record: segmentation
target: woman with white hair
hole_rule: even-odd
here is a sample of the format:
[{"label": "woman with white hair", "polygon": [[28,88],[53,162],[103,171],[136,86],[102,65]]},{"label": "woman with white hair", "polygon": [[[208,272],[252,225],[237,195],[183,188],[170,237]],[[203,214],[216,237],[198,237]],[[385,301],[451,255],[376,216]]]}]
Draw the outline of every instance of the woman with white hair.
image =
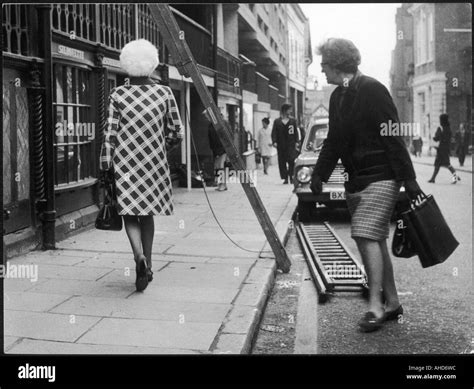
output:
[{"label": "woman with white hair", "polygon": [[[319,47],[318,51],[322,58],[321,66],[328,83],[338,85],[330,97],[329,114],[329,130],[327,138],[324,143],[312,176],[311,189],[316,195],[322,191],[322,183],[327,181],[340,158],[349,178],[345,184],[347,203],[351,216],[351,236],[356,242],[361,255],[368,278],[369,288],[369,310],[359,322],[360,329],[365,332],[376,331],[388,320],[393,320],[403,313],[398,297],[391,260],[386,241],[389,235],[390,219],[402,185],[410,198],[415,198],[421,194],[410,157],[402,138],[395,136],[385,136],[381,131],[383,125],[399,122],[397,110],[386,87],[376,80],[361,73],[358,69],[361,59],[359,51],[350,40],[330,38]],[[384,306],[382,293],[385,300]]]},{"label": "woman with white hair", "polygon": [[157,48],[150,42],[144,39],[138,39],[130,42],[123,47],[120,57],[120,64],[129,76],[129,82],[112,90],[109,99],[108,121],[100,156],[101,168],[106,179],[114,179],[116,184],[118,209],[119,214],[123,216],[126,232],[132,248],[136,265],[136,291],[143,291],[153,279],[152,266],[152,248],[154,233],[154,224],[153,215],[169,215],[173,214],[172,191],[169,168],[166,156],[166,148],[172,141],[172,137],[165,137],[165,130],[168,130],[176,142],[182,139],[182,123],[171,88],[155,83],[150,77],[159,63]]}]

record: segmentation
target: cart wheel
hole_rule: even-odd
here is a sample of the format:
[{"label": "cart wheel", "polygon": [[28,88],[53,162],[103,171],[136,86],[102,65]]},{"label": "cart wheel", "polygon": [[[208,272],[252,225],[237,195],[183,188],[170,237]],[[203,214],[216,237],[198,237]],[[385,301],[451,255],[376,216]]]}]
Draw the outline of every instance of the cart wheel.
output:
[{"label": "cart wheel", "polygon": [[319,294],[318,298],[318,302],[321,304],[323,304],[327,302],[329,297],[328,294],[324,293],[320,293],[322,294]]}]

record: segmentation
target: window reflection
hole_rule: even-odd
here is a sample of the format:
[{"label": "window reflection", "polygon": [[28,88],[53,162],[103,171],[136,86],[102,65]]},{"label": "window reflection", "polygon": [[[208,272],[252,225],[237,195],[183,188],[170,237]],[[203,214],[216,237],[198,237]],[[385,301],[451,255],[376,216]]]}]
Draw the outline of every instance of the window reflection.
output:
[{"label": "window reflection", "polygon": [[91,108],[90,74],[89,70],[62,64],[54,64],[55,83],[54,98],[55,115],[56,119],[55,134],[56,185],[78,182],[90,177],[95,170],[95,141],[96,137],[94,117]]}]

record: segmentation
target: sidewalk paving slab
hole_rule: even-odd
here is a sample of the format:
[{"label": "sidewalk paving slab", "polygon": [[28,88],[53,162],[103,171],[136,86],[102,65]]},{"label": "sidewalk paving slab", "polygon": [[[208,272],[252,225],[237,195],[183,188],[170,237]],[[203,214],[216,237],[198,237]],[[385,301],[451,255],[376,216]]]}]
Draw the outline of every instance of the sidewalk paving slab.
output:
[{"label": "sidewalk paving slab", "polygon": [[150,354],[154,355],[159,354],[201,354],[198,350],[176,349],[166,348],[146,347],[128,346],[102,345],[81,343],[69,343],[53,341],[47,341],[24,338],[15,338],[20,340],[15,346],[15,354],[64,354],[68,355],[75,354],[117,354],[121,355],[126,354],[133,354],[137,355]]},{"label": "sidewalk paving slab", "polygon": [[[175,215],[167,217],[156,217],[153,256],[154,280],[143,293],[135,292],[135,265],[125,231],[111,232],[90,229],[57,243],[57,250],[31,252],[8,261],[17,264],[37,264],[39,280],[34,283],[24,279],[6,279],[5,330],[5,352],[10,353],[95,354],[153,354],[222,353],[231,354],[248,353],[276,272],[276,262],[256,217],[240,184],[229,184],[229,191],[218,192],[211,188],[206,188],[209,200],[222,227],[243,250],[228,240],[213,217],[202,189],[174,188]],[[296,202],[290,185],[282,185],[276,167],[271,167],[269,176],[264,176],[259,170],[257,189],[279,236],[283,240]]]},{"label": "sidewalk paving slab", "polygon": [[169,348],[177,348],[201,350],[208,350],[222,322],[212,323],[199,323],[185,322],[181,324],[177,321],[165,321],[133,319],[103,318],[97,325],[77,341],[83,343],[150,347]]},{"label": "sidewalk paving slab", "polygon": [[72,315],[56,314],[40,312],[12,311],[8,311],[4,318],[4,328],[5,334],[14,336],[68,342],[74,342],[95,325],[103,319],[99,317]]},{"label": "sidewalk paving slab", "polygon": [[[472,155],[467,155],[464,164],[461,168],[458,161],[456,156],[450,156],[450,162],[456,171],[458,171],[472,174]],[[435,154],[431,156],[424,154],[420,157],[416,157],[411,154],[411,159],[413,163],[421,164],[425,165],[434,166],[434,162],[436,157]]]}]

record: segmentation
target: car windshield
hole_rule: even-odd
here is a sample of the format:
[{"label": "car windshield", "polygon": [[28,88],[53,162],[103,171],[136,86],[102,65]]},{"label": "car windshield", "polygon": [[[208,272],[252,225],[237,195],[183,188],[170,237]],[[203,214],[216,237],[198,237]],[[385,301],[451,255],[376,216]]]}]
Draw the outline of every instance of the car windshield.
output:
[{"label": "car windshield", "polygon": [[328,128],[327,124],[319,124],[313,126],[310,131],[307,137],[305,147],[305,151],[319,151],[321,148],[325,139],[326,139],[328,132]]}]

